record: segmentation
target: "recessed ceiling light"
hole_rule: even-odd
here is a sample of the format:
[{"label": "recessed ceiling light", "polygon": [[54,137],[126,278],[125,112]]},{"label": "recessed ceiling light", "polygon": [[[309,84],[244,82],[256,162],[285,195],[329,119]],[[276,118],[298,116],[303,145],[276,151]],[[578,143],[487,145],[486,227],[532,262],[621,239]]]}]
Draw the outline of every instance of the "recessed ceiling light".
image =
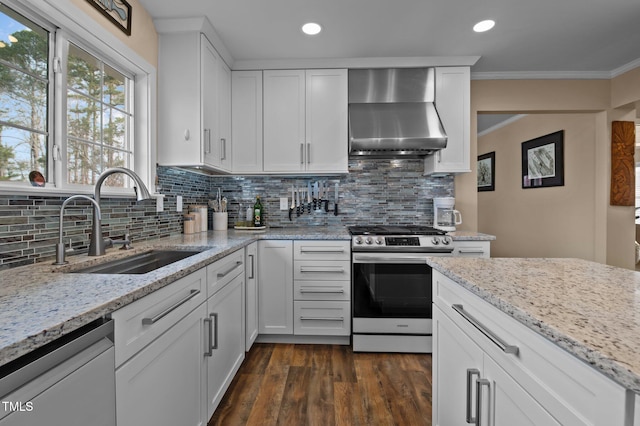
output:
[{"label": "recessed ceiling light", "polygon": [[315,35],[319,34],[322,30],[322,28],[318,23],[312,22],[308,22],[310,23],[306,23],[302,26],[302,30],[305,34],[310,35]]},{"label": "recessed ceiling light", "polygon": [[484,20],[474,25],[473,30],[476,32],[483,32],[487,31],[491,29],[495,26],[495,21],[491,20]]}]

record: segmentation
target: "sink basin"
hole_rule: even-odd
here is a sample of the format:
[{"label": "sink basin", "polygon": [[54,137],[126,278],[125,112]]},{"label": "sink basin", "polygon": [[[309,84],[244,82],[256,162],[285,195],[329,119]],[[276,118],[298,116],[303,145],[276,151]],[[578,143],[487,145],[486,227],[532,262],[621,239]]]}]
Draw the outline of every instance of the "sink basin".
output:
[{"label": "sink basin", "polygon": [[147,252],[132,256],[107,262],[76,270],[69,272],[76,273],[113,274],[144,274],[191,256],[201,253],[201,251],[185,250],[152,250]]}]

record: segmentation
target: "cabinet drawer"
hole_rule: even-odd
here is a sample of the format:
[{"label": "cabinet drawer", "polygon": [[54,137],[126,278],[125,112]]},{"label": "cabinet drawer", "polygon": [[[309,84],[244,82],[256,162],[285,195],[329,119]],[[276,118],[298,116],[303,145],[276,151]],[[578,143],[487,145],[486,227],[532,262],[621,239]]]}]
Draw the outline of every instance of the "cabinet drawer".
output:
[{"label": "cabinet drawer", "polygon": [[329,280],[333,281],[338,280],[350,280],[350,271],[351,265],[350,261],[304,261],[296,260],[294,263],[294,280],[312,280],[316,281]]},{"label": "cabinet drawer", "polygon": [[[532,330],[438,272],[434,270],[434,303],[450,318],[523,388],[563,425],[622,425],[625,408],[625,389],[547,339]],[[505,344],[517,347],[517,353],[507,353],[499,347],[499,343],[483,334],[487,329]],[[470,320],[451,306],[460,304],[465,314],[473,316]]]},{"label": "cabinet drawer", "polygon": [[206,286],[206,273],[204,268],[191,274],[112,313],[114,321],[115,363],[117,367],[146,346],[175,324],[205,300]]},{"label": "cabinet drawer", "polygon": [[345,336],[350,335],[351,322],[350,307],[350,303],[346,301],[337,302],[331,301],[294,301],[294,334],[299,335],[324,335]]},{"label": "cabinet drawer", "polygon": [[490,242],[486,241],[456,241],[454,250],[453,255],[457,257],[479,257],[486,258],[490,257]]},{"label": "cabinet drawer", "polygon": [[239,275],[244,272],[244,250],[239,250],[207,266],[207,297],[210,297]]},{"label": "cabinet drawer", "polygon": [[330,241],[308,240],[302,240],[300,241],[294,241],[294,260],[350,260],[350,241]]},{"label": "cabinet drawer", "polygon": [[294,300],[341,300],[350,301],[350,281],[326,281],[304,280],[297,280],[294,284]]}]

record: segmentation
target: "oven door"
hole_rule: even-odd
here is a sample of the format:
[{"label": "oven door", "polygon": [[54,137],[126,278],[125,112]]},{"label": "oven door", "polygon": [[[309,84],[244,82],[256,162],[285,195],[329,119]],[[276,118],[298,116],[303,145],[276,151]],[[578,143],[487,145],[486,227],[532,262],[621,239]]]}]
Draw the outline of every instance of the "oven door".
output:
[{"label": "oven door", "polygon": [[353,291],[353,318],[425,318],[430,319],[432,315],[432,271],[430,266],[426,264],[426,256],[444,254],[410,253],[367,253],[353,252],[353,269],[352,273]]}]

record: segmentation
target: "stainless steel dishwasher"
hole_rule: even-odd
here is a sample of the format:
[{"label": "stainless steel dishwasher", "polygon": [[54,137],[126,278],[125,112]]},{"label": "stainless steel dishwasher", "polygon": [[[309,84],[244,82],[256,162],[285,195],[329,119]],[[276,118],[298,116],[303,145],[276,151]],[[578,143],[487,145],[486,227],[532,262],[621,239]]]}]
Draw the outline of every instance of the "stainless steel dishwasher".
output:
[{"label": "stainless steel dishwasher", "polygon": [[52,342],[0,368],[0,426],[62,425],[67,426],[115,426],[115,360],[113,342],[113,321],[100,319]]}]

